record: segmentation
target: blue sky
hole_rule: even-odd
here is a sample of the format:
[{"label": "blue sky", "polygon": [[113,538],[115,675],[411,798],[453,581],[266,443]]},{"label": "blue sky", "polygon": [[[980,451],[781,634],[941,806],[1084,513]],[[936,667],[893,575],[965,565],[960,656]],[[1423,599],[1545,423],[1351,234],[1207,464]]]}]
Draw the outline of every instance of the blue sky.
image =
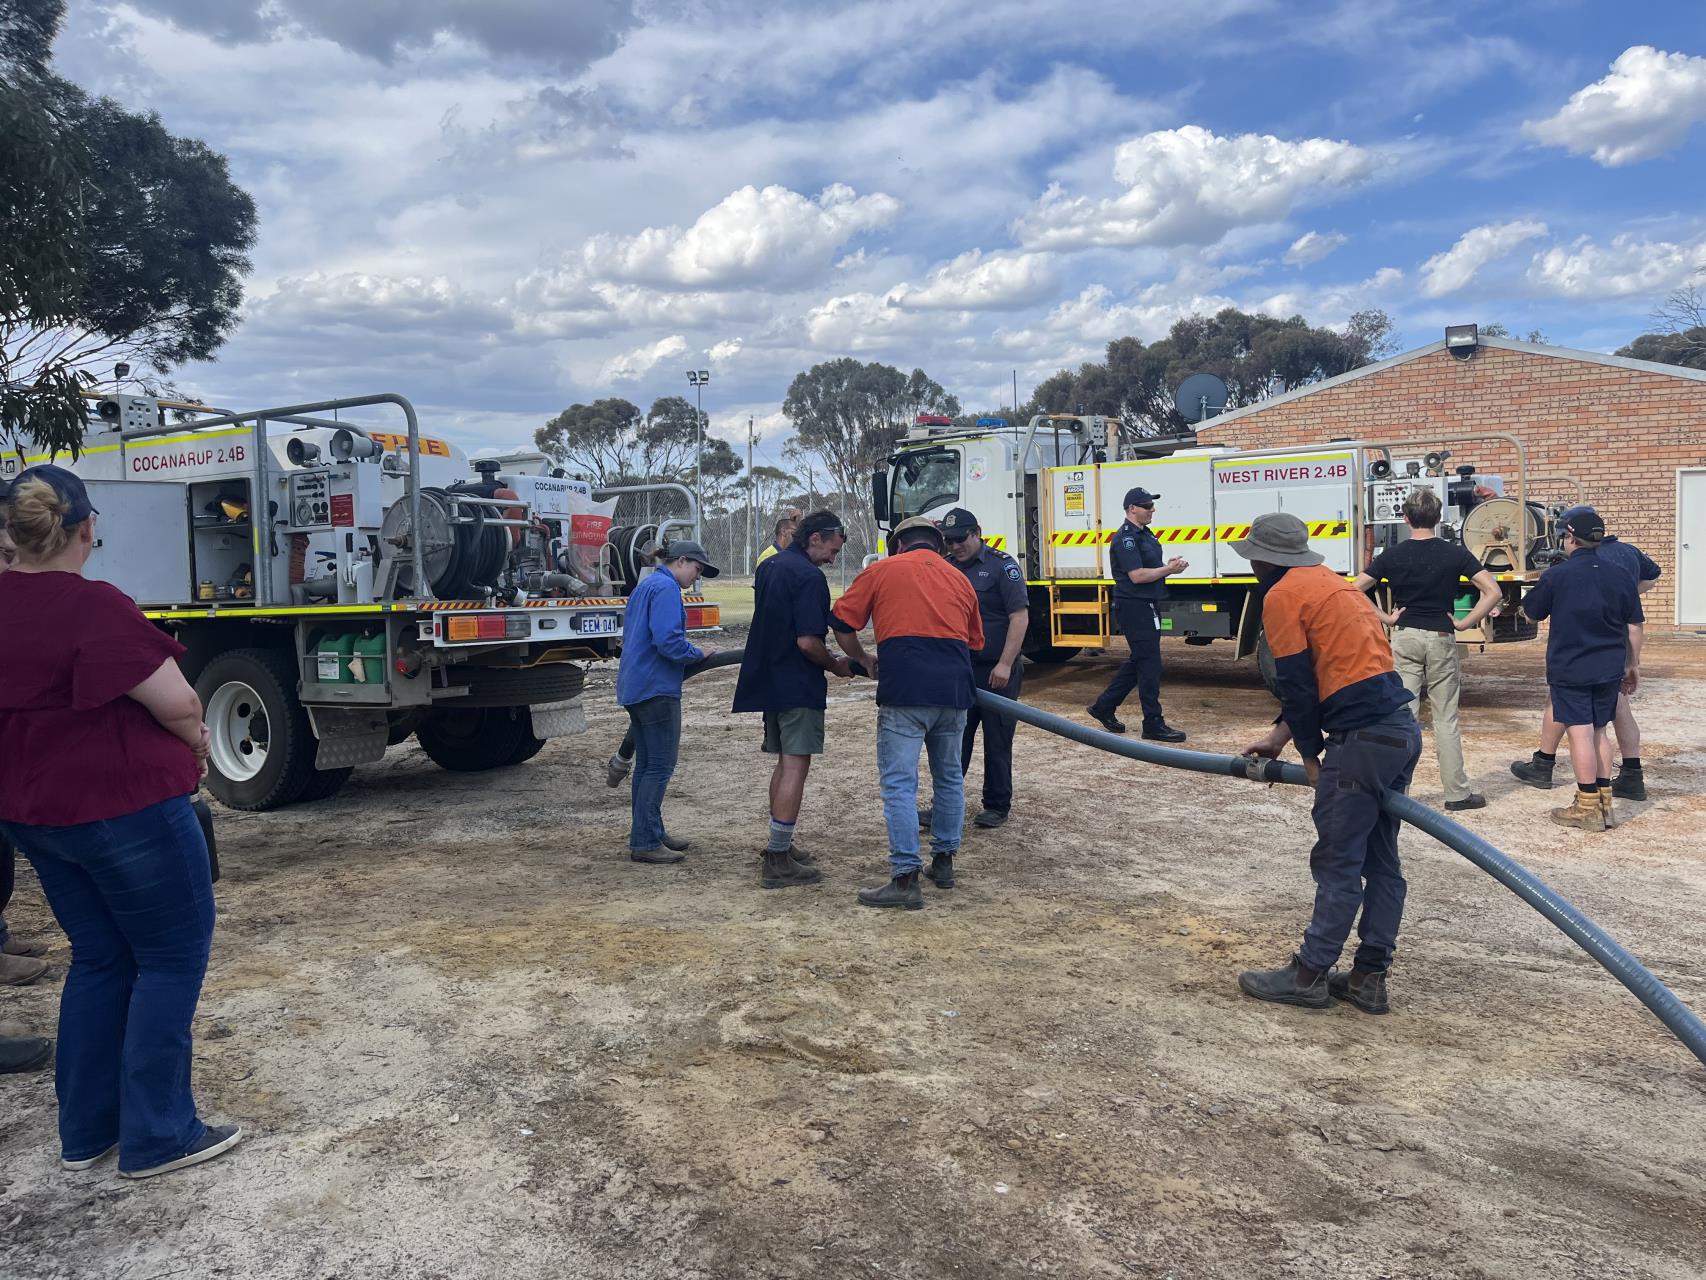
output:
[{"label": "blue sky", "polygon": [[573,400],[686,393],[685,370],[709,367],[713,431],[743,443],[750,415],[773,462],[788,430],[779,405],[794,373],[842,354],[924,368],[973,408],[993,407],[1060,367],[1096,357],[1113,336],[1160,337],[1178,316],[1230,304],[1336,325],[1363,306],[1392,313],[1405,348],[1434,339],[1446,323],[1499,321],[1567,345],[1609,351],[1644,330],[1663,296],[1706,266],[1706,5],[1527,0],[1473,7],[1361,0],[1300,6],[1287,0],[1088,0],[1062,7],[1017,0],[856,0],[852,3],[643,0],[74,0],[57,53],[60,71],[223,151],[261,209],[246,321],[215,363],[181,370],[180,385],[230,409],[391,388],[415,398],[433,428],[472,448],[524,445],[535,427]]}]

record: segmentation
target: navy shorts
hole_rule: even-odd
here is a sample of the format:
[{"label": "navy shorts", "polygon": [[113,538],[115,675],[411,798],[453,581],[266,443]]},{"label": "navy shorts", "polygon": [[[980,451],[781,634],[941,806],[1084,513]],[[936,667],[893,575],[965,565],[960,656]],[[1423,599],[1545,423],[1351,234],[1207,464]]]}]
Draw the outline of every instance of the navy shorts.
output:
[{"label": "navy shorts", "polygon": [[1597,729],[1605,726],[1613,720],[1621,685],[1620,680],[1592,686],[1550,686],[1553,717],[1561,726],[1590,725]]}]

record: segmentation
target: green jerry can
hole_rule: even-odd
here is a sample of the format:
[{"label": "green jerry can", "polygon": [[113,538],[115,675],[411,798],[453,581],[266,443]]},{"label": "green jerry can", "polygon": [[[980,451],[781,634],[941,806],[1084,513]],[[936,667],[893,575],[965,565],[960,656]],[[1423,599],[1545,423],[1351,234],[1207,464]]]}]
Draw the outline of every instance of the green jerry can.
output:
[{"label": "green jerry can", "polygon": [[353,647],[353,656],[350,661],[350,677],[355,683],[372,684],[382,684],[384,679],[383,665],[386,653],[386,637],[383,631],[356,637]]},{"label": "green jerry can", "polygon": [[353,652],[356,638],[351,632],[322,638],[316,650],[317,679],[322,684],[351,683],[350,656]]}]

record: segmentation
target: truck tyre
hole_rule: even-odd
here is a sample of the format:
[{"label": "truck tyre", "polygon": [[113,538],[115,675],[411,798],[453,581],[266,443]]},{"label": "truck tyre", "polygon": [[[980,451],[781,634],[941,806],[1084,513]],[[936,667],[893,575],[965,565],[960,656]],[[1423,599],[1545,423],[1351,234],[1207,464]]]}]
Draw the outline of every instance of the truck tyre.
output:
[{"label": "truck tyre", "polygon": [[1279,697],[1276,663],[1264,629],[1258,635],[1255,655],[1262,683],[1269,693],[1275,697]]},{"label": "truck tyre", "polygon": [[534,737],[530,733],[521,742],[506,763],[512,766],[521,764],[532,758],[542,750],[546,740]]},{"label": "truck tyre", "polygon": [[313,802],[330,798],[338,793],[354,771],[353,766],[325,770],[315,769],[298,798],[299,803]]},{"label": "truck tyre", "polygon": [[454,699],[455,710],[478,708],[524,708],[529,705],[567,701],[580,695],[584,687],[585,670],[576,663],[559,662],[524,668],[465,666],[452,667],[445,673],[448,687],[468,689],[468,694]]},{"label": "truck tyre", "polygon": [[456,772],[479,772],[505,766],[528,758],[527,747],[543,743],[533,735],[530,708],[523,706],[474,708],[462,707],[441,709],[422,721],[415,735],[424,752],[441,767]]},{"label": "truck tyre", "polygon": [[314,773],[316,742],[309,719],[298,698],[298,674],[291,654],[284,650],[249,648],[230,651],[209,662],[195,683],[211,738],[207,789],[226,806],[240,810],[263,811],[282,807],[300,798]]}]

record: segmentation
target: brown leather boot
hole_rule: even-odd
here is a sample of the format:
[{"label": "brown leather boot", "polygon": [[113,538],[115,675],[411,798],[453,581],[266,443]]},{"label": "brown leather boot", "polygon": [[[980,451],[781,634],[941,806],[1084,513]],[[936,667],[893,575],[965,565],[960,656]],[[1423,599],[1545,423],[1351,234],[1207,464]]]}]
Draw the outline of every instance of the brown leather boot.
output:
[{"label": "brown leather boot", "polygon": [[45,960],[33,957],[19,956],[0,953],[0,985],[26,985],[35,981],[48,972],[49,965]]},{"label": "brown leather boot", "polygon": [[1611,829],[1617,826],[1613,805],[1614,792],[1610,784],[1598,788],[1598,803],[1602,814],[1605,829]]},{"label": "brown leather boot", "polygon": [[822,879],[821,872],[816,866],[802,865],[793,859],[787,851],[778,852],[765,850],[761,875],[761,886],[765,889],[775,889],[816,883]]},{"label": "brown leather boot", "polygon": [[1578,789],[1574,794],[1571,805],[1550,810],[1550,819],[1560,825],[1591,831],[1605,831],[1605,816],[1597,793],[1584,793]]}]

